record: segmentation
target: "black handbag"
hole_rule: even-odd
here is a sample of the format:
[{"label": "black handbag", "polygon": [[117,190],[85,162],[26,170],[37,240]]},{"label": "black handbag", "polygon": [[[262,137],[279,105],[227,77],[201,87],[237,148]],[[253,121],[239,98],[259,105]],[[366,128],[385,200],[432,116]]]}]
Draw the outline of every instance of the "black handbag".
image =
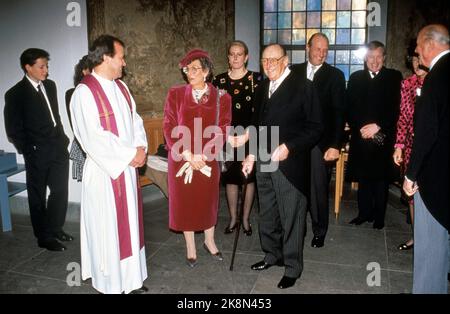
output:
[{"label": "black handbag", "polygon": [[374,136],[372,139],[372,140],[375,144],[379,146],[383,146],[385,141],[386,135],[380,131],[378,131]]},{"label": "black handbag", "polygon": [[[218,160],[219,170],[222,172],[227,172],[231,164],[231,161],[227,161],[226,158],[227,155],[222,149],[218,155]],[[220,110],[220,93],[219,88],[217,88],[217,92],[216,111],[216,116],[215,125],[218,126]]]}]

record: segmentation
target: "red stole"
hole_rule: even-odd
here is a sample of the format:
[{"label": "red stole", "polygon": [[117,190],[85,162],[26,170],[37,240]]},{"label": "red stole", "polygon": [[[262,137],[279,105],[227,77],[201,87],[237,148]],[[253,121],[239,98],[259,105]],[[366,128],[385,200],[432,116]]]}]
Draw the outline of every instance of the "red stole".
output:
[{"label": "red stole", "polygon": [[[122,260],[132,255],[132,251],[128,213],[126,189],[124,173],[122,172],[118,178],[114,180],[111,178],[112,187],[114,192],[117,220],[120,255],[120,259]],[[91,75],[85,75],[82,80],[81,83],[89,87],[94,97],[97,107],[101,124],[103,128],[119,137],[115,116],[110,103],[103,89],[97,79]],[[139,175],[136,168],[138,212],[139,228],[140,248],[144,248],[143,217],[143,210],[141,189],[139,181]],[[128,103],[131,113],[133,113],[131,99],[127,89],[119,79],[115,81]]]}]

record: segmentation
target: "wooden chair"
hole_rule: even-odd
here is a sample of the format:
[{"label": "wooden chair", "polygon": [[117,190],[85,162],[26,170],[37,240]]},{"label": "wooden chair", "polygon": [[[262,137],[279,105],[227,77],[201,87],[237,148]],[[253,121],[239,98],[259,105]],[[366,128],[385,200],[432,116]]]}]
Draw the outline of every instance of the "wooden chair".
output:
[{"label": "wooden chair", "polygon": [[[163,123],[163,117],[156,118],[148,117],[143,117],[144,123],[144,127],[146,131],[147,138],[148,144],[148,154],[155,154],[160,144],[164,144]],[[140,177],[140,183],[141,187],[153,184],[152,180],[143,174]]]},{"label": "wooden chair", "polygon": [[[340,156],[336,163],[335,189],[335,211],[336,219],[338,219],[338,217],[340,210],[340,205],[343,192],[343,188],[345,175],[345,164],[348,160],[348,153],[345,149],[341,149]],[[358,183],[356,182],[352,182],[351,185],[351,189],[353,190],[357,190],[358,188]]]}]

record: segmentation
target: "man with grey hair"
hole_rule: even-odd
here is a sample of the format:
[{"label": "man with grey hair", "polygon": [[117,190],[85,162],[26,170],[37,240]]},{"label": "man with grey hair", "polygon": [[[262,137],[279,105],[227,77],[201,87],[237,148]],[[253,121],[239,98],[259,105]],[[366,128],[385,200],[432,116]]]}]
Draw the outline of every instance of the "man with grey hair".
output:
[{"label": "man with grey hair", "polygon": [[[255,98],[254,125],[259,127],[259,131],[266,129],[268,133],[267,137],[259,136],[259,151],[250,153],[243,163],[243,171],[246,176],[251,173],[257,156],[256,167],[256,177],[260,207],[259,218],[259,231],[261,247],[265,254],[264,259],[252,265],[252,269],[258,271],[265,270],[275,265],[285,267],[284,275],[277,286],[281,289],[292,287],[303,272],[303,244],[306,227],[306,210],[310,179],[310,158],[311,150],[320,139],[322,131],[322,114],[316,93],[311,82],[288,68],[289,60],[285,48],[278,44],[271,44],[264,49],[261,60],[262,66],[267,77],[257,88]],[[272,148],[271,132],[275,132],[278,127],[278,138],[280,145]],[[278,168],[271,171],[265,171],[271,163],[278,164]],[[262,149],[270,155],[270,160],[262,160]]]},{"label": "man with grey hair", "polygon": [[417,91],[417,99],[415,113],[414,138],[410,161],[406,174],[403,188],[407,195],[414,195],[415,212],[414,223],[414,252],[413,293],[438,293],[447,294],[448,284],[446,279],[449,269],[449,179],[448,175],[449,165],[449,94],[450,50],[448,29],[441,25],[427,25],[418,34],[416,51],[419,55],[419,62],[431,70],[425,79],[422,89]]}]

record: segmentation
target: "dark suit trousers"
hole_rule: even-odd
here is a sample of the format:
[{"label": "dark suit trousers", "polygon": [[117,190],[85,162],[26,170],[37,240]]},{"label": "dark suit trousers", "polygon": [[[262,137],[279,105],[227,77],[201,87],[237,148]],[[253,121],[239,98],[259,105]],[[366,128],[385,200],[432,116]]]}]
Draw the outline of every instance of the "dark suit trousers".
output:
[{"label": "dark suit trousers", "polygon": [[370,220],[374,219],[374,223],[378,225],[384,225],[384,221],[387,203],[388,189],[389,185],[388,181],[380,180],[373,180],[361,179],[358,184],[358,199],[359,217]]},{"label": "dark suit trousers", "polygon": [[[26,171],[26,180],[31,221],[35,235],[39,241],[43,241],[53,237],[55,232],[61,231],[64,224],[67,210],[68,200],[68,184],[69,162],[67,149],[62,143],[53,143],[34,147],[36,148],[24,155]],[[46,198],[47,186],[50,191],[47,202]]]},{"label": "dark suit trousers", "polygon": [[303,246],[306,227],[306,220],[307,198],[289,182],[279,169],[270,173],[257,171],[256,176],[260,208],[259,219],[259,231],[261,246],[266,255],[264,259],[266,263],[273,264],[280,262],[284,262],[286,276],[297,278],[301,275],[303,268]]},{"label": "dark suit trousers", "polygon": [[329,184],[331,176],[331,163],[327,163],[323,158],[323,154],[319,147],[315,146],[311,152],[311,188],[310,211],[314,236],[326,237],[329,221]]}]

